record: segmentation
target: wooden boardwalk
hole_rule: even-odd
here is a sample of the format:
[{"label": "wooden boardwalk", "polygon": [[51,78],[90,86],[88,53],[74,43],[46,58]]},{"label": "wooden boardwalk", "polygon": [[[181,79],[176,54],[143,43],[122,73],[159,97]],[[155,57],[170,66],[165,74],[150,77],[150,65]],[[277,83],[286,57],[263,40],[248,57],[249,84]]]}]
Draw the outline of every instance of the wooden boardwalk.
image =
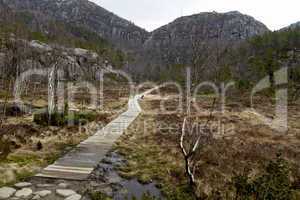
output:
[{"label": "wooden boardwalk", "polygon": [[144,93],[136,96],[129,99],[128,106],[128,110],[120,115],[106,126],[95,134],[79,144],[79,145],[63,157],[59,159],[53,164],[49,166],[44,169],[40,173],[35,176],[39,177],[54,178],[76,180],[86,180],[96,166],[105,156],[111,148],[115,141],[120,137],[133,121],[137,118],[141,111],[138,101],[142,96],[152,92],[152,91],[156,89],[151,89]]}]

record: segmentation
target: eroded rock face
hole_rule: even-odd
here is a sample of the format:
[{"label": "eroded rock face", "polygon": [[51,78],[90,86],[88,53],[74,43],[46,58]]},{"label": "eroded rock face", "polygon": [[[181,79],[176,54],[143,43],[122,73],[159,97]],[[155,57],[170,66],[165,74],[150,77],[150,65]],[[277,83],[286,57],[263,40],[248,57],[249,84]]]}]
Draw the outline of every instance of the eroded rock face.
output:
[{"label": "eroded rock face", "polygon": [[[22,73],[31,70],[47,69],[54,66],[53,60],[56,60],[59,64],[59,70],[61,70],[65,73],[63,78],[70,80],[91,79],[95,79],[96,71],[104,67],[104,63],[103,59],[94,52],[89,50],[77,48],[68,48],[61,46],[52,44],[48,44],[37,41],[29,41],[18,39],[13,43],[16,48],[18,48],[18,52],[13,54],[11,51],[0,50],[0,71],[0,75],[5,76],[11,71],[17,70],[13,67],[9,68],[6,67],[11,65],[10,60],[16,55],[19,59],[19,72]],[[4,59],[6,57],[6,62]],[[2,61],[1,57],[3,57]]]}]

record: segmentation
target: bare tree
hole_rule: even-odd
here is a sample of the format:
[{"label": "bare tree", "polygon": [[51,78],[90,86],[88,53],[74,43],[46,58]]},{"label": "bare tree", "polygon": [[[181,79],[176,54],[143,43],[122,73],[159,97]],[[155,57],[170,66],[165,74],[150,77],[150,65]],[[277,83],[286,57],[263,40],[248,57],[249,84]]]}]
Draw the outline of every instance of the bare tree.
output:
[{"label": "bare tree", "polygon": [[52,53],[48,56],[45,64],[48,68],[49,69],[48,74],[48,94],[49,102],[48,106],[49,112],[49,119],[51,116],[51,114],[56,113],[57,113],[58,109],[58,98],[57,89],[58,85],[59,77],[58,73],[59,69],[63,67],[64,63],[63,64],[64,58],[62,52],[58,49],[54,49]]},{"label": "bare tree", "polygon": [[185,171],[187,176],[189,180],[189,184],[192,188],[194,192],[196,198],[198,198],[196,194],[197,182],[196,183],[195,173],[195,169],[199,160],[195,160],[197,152],[201,151],[203,148],[213,140],[213,135],[209,127],[209,124],[213,117],[213,112],[216,101],[216,99],[214,99],[212,108],[205,124],[203,125],[197,123],[193,123],[192,124],[191,119],[185,118],[182,126],[182,130],[180,140],[180,146],[182,153],[184,157],[185,165]]}]

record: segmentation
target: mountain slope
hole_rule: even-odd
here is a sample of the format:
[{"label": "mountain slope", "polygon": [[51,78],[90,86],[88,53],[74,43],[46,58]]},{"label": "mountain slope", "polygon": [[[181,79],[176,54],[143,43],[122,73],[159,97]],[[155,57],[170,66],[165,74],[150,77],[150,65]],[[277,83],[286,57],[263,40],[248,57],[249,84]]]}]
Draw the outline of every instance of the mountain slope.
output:
[{"label": "mountain slope", "polygon": [[[200,45],[200,43],[217,43],[221,47],[229,43],[233,44],[251,37],[262,34],[270,30],[265,25],[251,17],[240,13],[236,11],[232,12],[224,13],[211,12],[198,14],[179,18],[171,23],[160,28],[152,32],[151,37],[145,42],[144,46],[148,53],[147,54],[151,52],[154,57],[161,55],[161,60],[165,63],[174,63],[181,64],[192,63],[193,48]],[[154,48],[156,52],[152,52]]]},{"label": "mountain slope", "polygon": [[283,29],[280,30],[283,31],[284,31],[288,29],[293,29],[300,28],[300,21],[295,23],[294,23],[288,26],[283,28]]},{"label": "mountain slope", "polygon": [[[235,11],[226,13],[207,12],[189,16],[181,17],[170,23],[157,29],[150,33],[128,21],[87,0],[0,0],[0,10],[2,5],[3,11],[9,9],[18,14],[18,19],[24,22],[28,28],[43,34],[47,38],[56,38],[54,42],[64,45],[66,40],[78,47],[92,49],[98,53],[106,49],[106,45],[99,45],[104,47],[99,50],[98,45],[106,41],[120,49],[124,50],[135,58],[133,62],[127,58],[121,58],[118,66],[125,66],[125,63],[129,63],[126,69],[133,73],[142,74],[143,79],[148,78],[160,78],[163,73],[169,78],[170,72],[179,73],[183,72],[174,70],[174,65],[184,66],[189,65],[196,66],[200,69],[208,72],[212,71],[211,67],[218,67],[223,54],[247,39],[257,35],[261,35],[269,31],[265,25],[251,17]],[[72,38],[76,37],[81,42],[74,42]],[[119,57],[119,52],[114,56]]]},{"label": "mountain slope", "polygon": [[83,27],[94,32],[118,46],[123,48],[130,49],[137,48],[141,46],[148,34],[146,31],[136,26],[132,23],[119,17],[99,6],[87,0],[0,0],[10,8],[19,12],[26,12],[31,14],[33,18],[29,23],[33,28],[37,28],[44,32],[49,32],[43,25],[48,21],[56,21],[61,22],[75,26]]}]

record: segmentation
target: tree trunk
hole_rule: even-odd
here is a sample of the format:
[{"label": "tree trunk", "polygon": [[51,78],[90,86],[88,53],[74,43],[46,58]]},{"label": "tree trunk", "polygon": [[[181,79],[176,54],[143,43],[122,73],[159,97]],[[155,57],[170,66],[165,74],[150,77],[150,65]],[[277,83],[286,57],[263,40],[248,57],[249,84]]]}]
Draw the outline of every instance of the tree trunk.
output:
[{"label": "tree trunk", "polygon": [[51,115],[57,111],[57,96],[56,92],[57,80],[57,73],[56,64],[50,71],[48,77],[48,104],[49,118],[50,120]]}]

